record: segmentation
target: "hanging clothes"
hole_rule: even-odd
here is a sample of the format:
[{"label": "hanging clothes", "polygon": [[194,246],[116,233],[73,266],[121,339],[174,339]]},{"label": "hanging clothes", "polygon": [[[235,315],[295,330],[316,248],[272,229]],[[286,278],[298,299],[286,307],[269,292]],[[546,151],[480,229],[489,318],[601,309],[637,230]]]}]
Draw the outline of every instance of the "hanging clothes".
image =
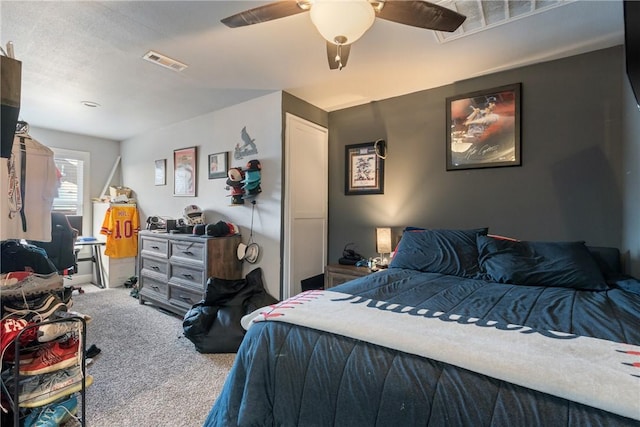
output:
[{"label": "hanging clothes", "polygon": [[124,204],[120,205],[111,205],[107,210],[101,228],[100,233],[107,236],[105,251],[105,255],[113,258],[120,258],[133,257],[137,256],[138,248],[138,233],[140,229],[139,216],[136,205],[131,205]]},{"label": "hanging clothes", "polygon": [[0,240],[17,239],[44,241],[51,241],[51,210],[56,192],[57,178],[53,151],[34,139],[26,131],[15,133],[11,157],[0,161],[0,191],[3,195],[0,202]]}]

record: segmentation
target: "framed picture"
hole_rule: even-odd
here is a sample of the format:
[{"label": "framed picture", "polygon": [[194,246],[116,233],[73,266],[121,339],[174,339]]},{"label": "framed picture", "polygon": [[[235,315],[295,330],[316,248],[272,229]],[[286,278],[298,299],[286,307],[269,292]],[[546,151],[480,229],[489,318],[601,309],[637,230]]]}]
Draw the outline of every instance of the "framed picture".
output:
[{"label": "framed picture", "polygon": [[196,196],[197,166],[197,152],[196,147],[191,147],[174,150],[174,196]]},{"label": "framed picture", "polygon": [[345,195],[380,194],[384,194],[384,159],[376,153],[375,142],[350,145],[345,146]]},{"label": "framed picture", "polygon": [[219,152],[221,153],[209,154],[208,159],[208,179],[223,178],[227,177],[228,161],[228,152]]},{"label": "framed picture", "polygon": [[157,186],[166,185],[166,159],[162,159],[160,160],[155,160],[155,177],[154,184]]},{"label": "framed picture", "polygon": [[447,136],[446,141],[446,170],[452,170],[512,166],[521,166],[521,133],[520,122],[521,84],[518,83],[495,88],[447,98],[446,103]]}]

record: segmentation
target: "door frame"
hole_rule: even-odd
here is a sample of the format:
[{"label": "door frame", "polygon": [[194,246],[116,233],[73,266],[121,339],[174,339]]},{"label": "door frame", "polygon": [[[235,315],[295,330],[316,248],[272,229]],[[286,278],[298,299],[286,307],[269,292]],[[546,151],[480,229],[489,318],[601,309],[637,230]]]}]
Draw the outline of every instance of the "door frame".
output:
[{"label": "door frame", "polygon": [[285,115],[285,136],[284,159],[284,174],[283,178],[284,190],[283,211],[282,244],[282,271],[281,294],[282,299],[286,299],[294,295],[294,284],[292,283],[293,267],[291,262],[292,258],[292,244],[294,235],[294,231],[292,227],[292,212],[291,195],[292,187],[289,181],[290,173],[292,165],[291,144],[291,131],[294,125],[303,125],[324,134],[325,150],[323,158],[318,160],[324,161],[324,180],[326,184],[324,197],[325,198],[324,222],[323,227],[325,231],[322,241],[322,265],[326,265],[328,238],[328,129],[309,121],[287,112]]}]

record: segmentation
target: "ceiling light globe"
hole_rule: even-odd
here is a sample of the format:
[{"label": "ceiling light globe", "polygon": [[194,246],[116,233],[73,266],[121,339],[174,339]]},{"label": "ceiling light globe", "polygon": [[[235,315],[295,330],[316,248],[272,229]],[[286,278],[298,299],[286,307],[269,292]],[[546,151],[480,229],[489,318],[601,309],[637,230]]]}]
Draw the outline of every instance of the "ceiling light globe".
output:
[{"label": "ceiling light globe", "polygon": [[336,38],[343,37],[347,40],[340,44],[351,44],[360,38],[373,24],[375,17],[375,12],[368,0],[315,0],[310,11],[310,16],[312,21],[322,36],[328,41],[337,45]]}]

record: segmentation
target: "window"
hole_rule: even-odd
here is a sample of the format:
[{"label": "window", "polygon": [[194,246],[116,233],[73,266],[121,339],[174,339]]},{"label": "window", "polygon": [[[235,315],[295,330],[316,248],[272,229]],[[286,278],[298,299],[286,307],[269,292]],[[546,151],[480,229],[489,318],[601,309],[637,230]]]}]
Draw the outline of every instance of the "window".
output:
[{"label": "window", "polygon": [[88,199],[88,187],[89,183],[86,179],[88,173],[89,153],[86,152],[55,148],[51,148],[54,152],[54,159],[58,172],[60,183],[58,191],[58,196],[54,200],[52,210],[58,212],[68,215],[82,215],[83,211],[84,201]]}]

